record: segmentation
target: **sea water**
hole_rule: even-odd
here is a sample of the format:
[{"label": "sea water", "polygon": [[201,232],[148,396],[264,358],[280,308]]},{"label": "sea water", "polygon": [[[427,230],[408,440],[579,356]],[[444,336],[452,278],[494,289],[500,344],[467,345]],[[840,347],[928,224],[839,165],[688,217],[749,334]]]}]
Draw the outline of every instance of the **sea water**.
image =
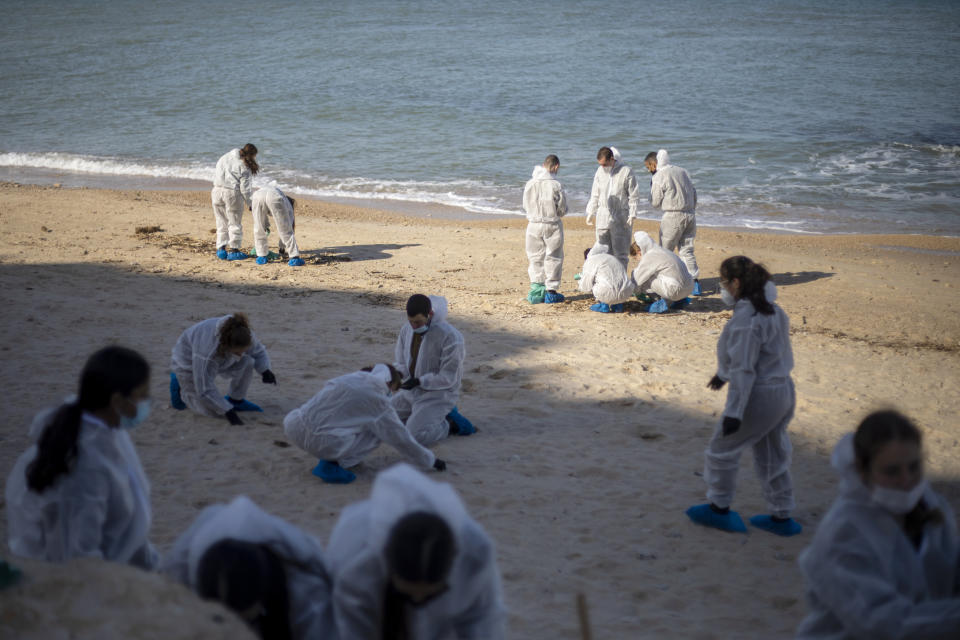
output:
[{"label": "sea water", "polygon": [[960,234],[960,2],[869,0],[674,0],[670,2],[530,1],[415,1],[291,2],[163,0],[148,1],[0,2],[0,180],[122,187],[188,186],[207,189],[218,156],[249,141],[257,145],[262,171],[255,184],[275,184],[295,195],[364,202],[377,207],[427,211],[440,205],[477,215],[520,215],[522,185],[547,153],[556,153],[573,214],[584,212],[600,146],[615,145],[640,180],[642,218],[659,219],[646,202],[649,180],[642,158],[662,147],[691,174],[698,191],[699,225],[800,232]]}]

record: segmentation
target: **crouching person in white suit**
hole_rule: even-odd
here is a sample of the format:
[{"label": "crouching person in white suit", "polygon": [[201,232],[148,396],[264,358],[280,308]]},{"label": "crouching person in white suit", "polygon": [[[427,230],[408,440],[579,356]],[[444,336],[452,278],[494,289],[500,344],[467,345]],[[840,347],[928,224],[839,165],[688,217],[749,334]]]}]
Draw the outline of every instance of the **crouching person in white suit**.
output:
[{"label": "crouching person in white suit", "polygon": [[688,296],[692,293],[694,285],[693,279],[680,257],[673,253],[657,245],[647,233],[640,231],[634,234],[636,249],[642,257],[633,272],[633,277],[639,294],[656,294],[661,298],[651,304],[647,311],[654,313],[664,313],[669,308],[678,309],[689,304]]},{"label": "crouching person in white suit", "polygon": [[260,265],[267,264],[269,255],[268,236],[270,229],[268,214],[273,217],[280,238],[279,245],[280,257],[289,256],[288,266],[304,266],[294,233],[295,227],[295,218],[294,213],[295,201],[274,186],[258,189],[252,196],[252,205],[255,247],[257,255],[256,263]]}]

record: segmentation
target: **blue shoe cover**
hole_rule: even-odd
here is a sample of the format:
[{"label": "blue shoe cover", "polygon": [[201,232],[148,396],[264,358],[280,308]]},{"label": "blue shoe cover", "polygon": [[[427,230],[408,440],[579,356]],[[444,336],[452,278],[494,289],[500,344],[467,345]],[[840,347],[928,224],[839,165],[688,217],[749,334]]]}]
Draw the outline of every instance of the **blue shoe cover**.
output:
[{"label": "blue shoe cover", "polygon": [[169,387],[172,407],[177,410],[185,410],[187,407],[181,398],[180,385],[175,373],[171,372],[170,375],[170,383]]},{"label": "blue shoe cover", "polygon": [[224,397],[233,404],[234,411],[242,411],[263,412],[263,409],[259,406],[245,399],[237,400],[231,399],[228,395]]},{"label": "blue shoe cover", "polygon": [[775,522],[770,515],[757,515],[749,519],[751,525],[758,528],[781,536],[788,537],[802,533],[802,526],[791,518],[783,522]]},{"label": "blue shoe cover", "polygon": [[560,303],[565,301],[565,297],[559,293],[553,293],[547,292],[544,297],[544,303],[550,304],[555,303]]},{"label": "blue shoe cover", "polygon": [[703,296],[701,286],[699,281],[695,281],[694,286],[692,293],[692,295],[697,296]]},{"label": "blue shoe cover", "polygon": [[666,312],[668,309],[667,301],[664,299],[660,299],[655,302],[648,307],[647,311],[650,313],[657,313],[657,314]]},{"label": "blue shoe cover", "polygon": [[624,311],[624,307],[622,303],[617,304],[613,305],[610,308],[610,312],[615,313],[621,313]]},{"label": "blue shoe cover", "polygon": [[453,422],[457,426],[458,430],[457,435],[464,436],[468,436],[476,432],[476,429],[471,421],[470,421],[459,413],[459,412],[456,406],[446,415],[447,419]]},{"label": "blue shoe cover", "polygon": [[229,261],[233,261],[247,259],[249,256],[241,251],[237,250],[229,252],[226,259]]},{"label": "blue shoe cover", "polygon": [[228,255],[226,250],[224,249],[219,249],[216,253],[217,258],[221,260],[226,260],[228,259]]},{"label": "blue shoe cover", "polygon": [[595,312],[608,313],[610,312],[610,306],[606,303],[599,302],[590,306],[590,310]]},{"label": "blue shoe cover", "polygon": [[347,484],[352,482],[356,479],[356,475],[352,472],[341,467],[337,462],[324,460],[320,460],[311,473],[322,480],[327,483],[340,484]]},{"label": "blue shoe cover", "polygon": [[691,303],[691,299],[688,297],[683,299],[676,301],[670,304],[670,309],[683,309]]},{"label": "blue shoe cover", "polygon": [[303,259],[299,257],[289,259],[288,266],[294,267],[298,267],[305,266],[305,263]]},{"label": "blue shoe cover", "polygon": [[729,532],[746,533],[747,528],[739,514],[735,511],[731,510],[724,514],[717,513],[712,509],[710,504],[703,504],[690,507],[686,512],[689,518],[695,523]]},{"label": "blue shoe cover", "polygon": [[265,256],[258,256],[255,261],[257,265],[264,265],[268,263],[268,258]]}]

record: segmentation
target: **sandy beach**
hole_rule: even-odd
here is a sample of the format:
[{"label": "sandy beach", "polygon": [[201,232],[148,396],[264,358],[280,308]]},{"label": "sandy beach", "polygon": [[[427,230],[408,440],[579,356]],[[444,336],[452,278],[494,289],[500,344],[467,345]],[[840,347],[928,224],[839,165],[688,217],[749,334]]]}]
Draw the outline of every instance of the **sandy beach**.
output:
[{"label": "sandy beach", "polygon": [[[705,290],[712,292],[683,311],[653,317],[632,301],[626,314],[593,314],[572,280],[594,235],[580,217],[567,220],[562,305],[529,305],[522,218],[470,220],[410,216],[303,199],[297,202],[297,239],[307,266],[216,261],[209,192],[40,187],[0,183],[0,327],[5,415],[0,431],[0,470],[4,476],[28,443],[27,428],[33,415],[73,392],[80,369],[90,352],[113,341],[144,352],[152,366],[153,413],[133,437],[152,486],[153,542],[164,552],[204,506],[242,495],[326,541],[343,506],[367,496],[376,473],[401,459],[386,445],[367,458],[351,486],[325,485],[309,473],[316,461],[285,441],[283,416],[312,396],[327,379],[391,359],[407,296],[419,292],[447,296],[452,323],[464,334],[468,354],[459,409],[480,428],[478,435],[446,440],[434,448],[449,470],[430,477],[451,483],[496,543],[513,638],[579,638],[575,596],[586,595],[595,638],[787,638],[805,614],[802,579],[795,562],[835,495],[836,482],[828,460],[834,443],[872,409],[895,405],[922,425],[932,483],[960,511],[960,238],[917,236],[839,236],[783,235],[700,229],[695,247]],[[779,288],[779,303],[791,318],[798,406],[791,430],[794,451],[793,473],[802,535],[786,540],[760,531],[735,536],[694,526],[683,513],[689,505],[705,502],[701,455],[726,397],[705,388],[715,369],[716,338],[730,314],[716,294],[719,263],[740,252],[766,264]],[[239,638],[230,615],[154,575],[88,561],[65,568],[15,560],[27,573],[21,586],[0,593],[0,637]],[[170,408],[166,389],[170,350],[182,330],[201,319],[234,311],[245,311],[272,360],[279,386],[254,384],[248,397],[265,408],[240,427]],[[745,517],[766,511],[748,453],[744,456],[735,508]],[[253,246],[251,214],[244,212],[244,248]],[[7,558],[5,512],[0,527]],[[655,235],[656,223],[635,225]]]}]

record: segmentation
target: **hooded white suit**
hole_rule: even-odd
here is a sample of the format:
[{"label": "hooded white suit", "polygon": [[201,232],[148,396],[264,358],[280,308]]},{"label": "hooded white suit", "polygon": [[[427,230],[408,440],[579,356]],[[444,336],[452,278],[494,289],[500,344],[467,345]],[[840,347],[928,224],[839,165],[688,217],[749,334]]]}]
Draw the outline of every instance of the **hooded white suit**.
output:
[{"label": "hooded white suit", "polygon": [[217,248],[227,246],[231,249],[239,250],[242,242],[242,218],[244,202],[250,207],[252,191],[252,175],[240,155],[240,149],[233,149],[219,158],[215,170],[211,197],[217,229]]},{"label": "hooded white suit", "polygon": [[669,154],[664,148],[657,151],[657,169],[651,181],[651,206],[664,210],[660,227],[660,245],[669,251],[677,250],[694,280],[699,278],[699,271],[694,254],[694,240],[696,233],[696,225],[695,210],[697,202],[697,194],[689,175],[684,169],[670,163]]},{"label": "hooded white suit", "polygon": [[632,296],[636,287],[633,280],[622,263],[610,254],[607,246],[597,242],[590,251],[582,269],[582,274],[578,285],[579,291],[592,294],[598,301],[611,305],[624,302]]},{"label": "hooded white suit", "polygon": [[[722,435],[722,417],[706,450],[704,478],[708,486],[707,498],[720,508],[730,506],[734,495],[740,455],[747,447],[752,447],[756,472],[762,484],[767,503],[775,516],[786,518],[795,506],[790,471],[792,447],[787,432],[796,404],[794,386],[790,376],[794,363],[789,338],[789,320],[780,307],[773,303],[774,315],[765,315],[756,311],[748,298],[736,301],[733,315],[722,331],[717,347],[718,364],[717,375],[728,383],[727,403],[721,416],[742,419],[739,431],[727,436]],[[768,282],[765,290],[766,298],[772,304],[776,297],[776,290],[772,282]]]},{"label": "hooded white suit", "polygon": [[561,218],[567,213],[567,202],[562,186],[555,176],[542,166],[536,166],[533,171],[532,177],[525,185],[523,196],[523,205],[528,221],[525,237],[526,252],[529,262],[528,272],[531,283],[544,283],[547,290],[555,290],[560,286],[563,258],[563,226]]},{"label": "hooded white suit", "polygon": [[465,354],[464,340],[460,332],[447,322],[448,306],[445,298],[438,296],[429,296],[434,314],[420,345],[415,371],[410,370],[413,331],[408,321],[401,327],[395,347],[395,367],[405,379],[415,377],[419,379],[421,385],[409,390],[399,390],[392,398],[392,403],[400,418],[417,441],[425,447],[444,439],[449,433],[449,425],[445,418],[456,405],[459,397]]},{"label": "hooded white suit", "polygon": [[410,637],[419,640],[446,640],[452,638],[475,640],[501,640],[506,634],[505,610],[493,543],[479,524],[470,517],[460,499],[450,485],[433,481],[406,464],[398,464],[379,474],[374,483],[369,499],[348,506],[342,513],[332,532],[327,550],[328,566],[334,585],[333,600],[339,638],[355,640],[376,640],[380,638],[384,590],[389,579],[385,548],[391,529],[400,518],[415,511],[424,511],[438,515],[445,520],[454,536],[456,555],[447,578],[448,590],[418,609],[407,604]]},{"label": "hooded white suit", "polygon": [[424,468],[431,468],[436,458],[434,454],[416,441],[401,421],[391,403],[386,381],[374,372],[359,371],[329,380],[318,393],[301,407],[290,412],[284,420],[284,433],[295,444],[319,459],[336,461],[344,468],[353,466],[383,441],[394,447],[409,460]]},{"label": "hooded white suit", "polygon": [[655,293],[664,299],[671,302],[685,298],[692,292],[694,284],[693,279],[681,259],[673,253],[655,244],[647,233],[641,231],[634,234],[635,241],[641,252],[641,258],[633,273],[633,279],[638,290],[644,293]]},{"label": "hooded white suit", "polygon": [[892,640],[957,638],[960,633],[960,543],[954,513],[945,500],[928,486],[921,498],[928,508],[941,510],[943,522],[926,524],[920,548],[915,548],[893,515],[872,500],[856,469],[852,434],[848,434],[837,444],[831,462],[841,477],[839,495],[819,525],[810,545],[799,557],[798,564],[806,579],[809,613],[797,630],[797,638],[804,640],[853,640],[861,638]]},{"label": "hooded white suit", "polygon": [[315,638],[336,638],[331,601],[331,582],[325,566],[322,547],[316,539],[290,524],[265,512],[245,496],[239,496],[228,504],[216,504],[205,508],[186,532],[177,539],[172,548],[163,558],[161,571],[196,591],[198,584],[198,570],[203,556],[213,545],[227,539],[263,545],[269,548],[283,563],[287,579],[290,624],[293,638],[297,640],[309,640]]},{"label": "hooded white suit", "polygon": [[257,255],[265,257],[269,254],[267,235],[269,231],[269,223],[268,214],[273,216],[280,239],[280,246],[285,248],[290,258],[299,257],[299,251],[294,232],[294,211],[289,201],[280,189],[273,187],[265,187],[257,190],[252,197],[252,206],[254,226],[254,237]]},{"label": "hooded white suit", "polygon": [[589,224],[596,216],[596,241],[609,247],[611,252],[626,270],[629,262],[629,249],[632,239],[632,226],[638,210],[639,198],[639,184],[631,167],[622,163],[619,151],[611,147],[615,163],[609,173],[602,167],[598,167],[593,182],[591,192],[586,211],[586,220]]}]

